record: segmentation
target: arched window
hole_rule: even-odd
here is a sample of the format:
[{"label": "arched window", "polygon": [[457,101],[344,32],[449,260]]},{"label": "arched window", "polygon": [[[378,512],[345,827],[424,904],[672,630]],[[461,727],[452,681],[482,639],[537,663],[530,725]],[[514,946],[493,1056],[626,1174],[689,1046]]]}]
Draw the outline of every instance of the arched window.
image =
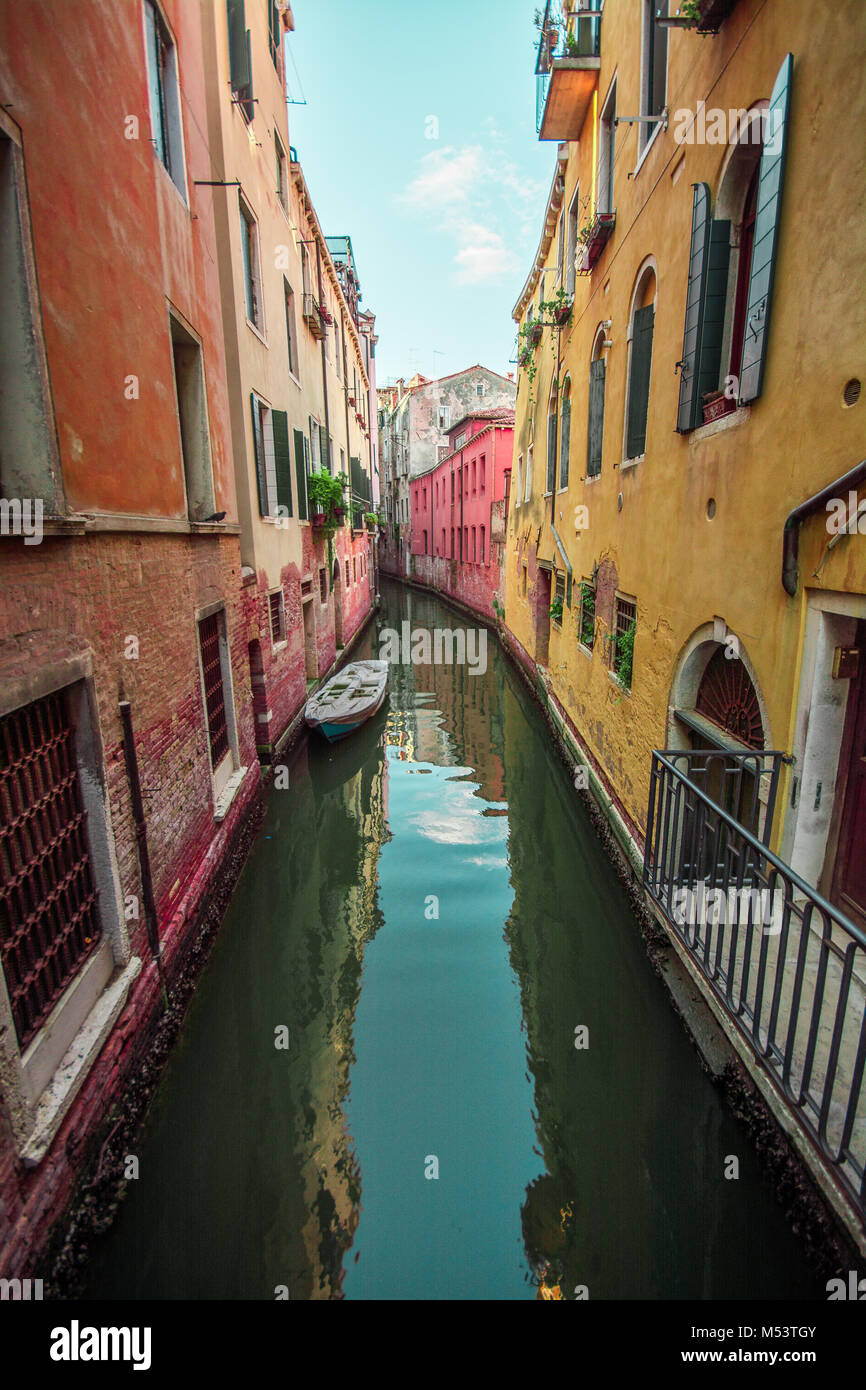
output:
[{"label": "arched window", "polygon": [[562,394],[561,418],[560,423],[559,472],[559,488],[564,489],[568,488],[569,475],[570,424],[571,418],[571,378],[566,378]]},{"label": "arched window", "polygon": [[726,648],[720,646],[712,655],[703,672],[695,701],[695,709],[732,737],[751,748],[764,749],[763,723],[757,694],[750,676],[743,662],[729,656]]},{"label": "arched window", "polygon": [[633,292],[629,322],[628,386],[626,396],[626,445],[624,459],[629,460],[639,458],[645,454],[657,280],[655,266],[650,259],[641,269]]},{"label": "arched window", "polygon": [[587,477],[594,477],[600,475],[602,459],[607,348],[605,326],[600,324],[593,343],[590,371],[587,447]]}]

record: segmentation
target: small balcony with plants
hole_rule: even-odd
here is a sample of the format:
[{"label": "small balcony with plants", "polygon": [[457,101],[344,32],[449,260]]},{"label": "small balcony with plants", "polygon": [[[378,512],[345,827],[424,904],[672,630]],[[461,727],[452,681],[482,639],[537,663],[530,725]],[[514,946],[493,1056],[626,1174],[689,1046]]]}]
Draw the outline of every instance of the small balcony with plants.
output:
[{"label": "small balcony with plants", "polygon": [[553,0],[547,0],[544,9],[536,9],[534,21],[539,34],[536,65],[536,124],[539,140],[578,140],[597,85],[600,66],[600,43],[603,0],[564,0],[561,5]]},{"label": "small balcony with plants", "polygon": [[326,328],[321,307],[315,296],[309,292],[303,294],[303,319],[313,336],[320,340],[325,336]]},{"label": "small balcony with plants", "polygon": [[345,474],[333,475],[324,470],[310,473],[308,480],[308,492],[311,522],[314,531],[325,534],[329,539],[345,520],[345,505],[344,496],[348,482]]}]

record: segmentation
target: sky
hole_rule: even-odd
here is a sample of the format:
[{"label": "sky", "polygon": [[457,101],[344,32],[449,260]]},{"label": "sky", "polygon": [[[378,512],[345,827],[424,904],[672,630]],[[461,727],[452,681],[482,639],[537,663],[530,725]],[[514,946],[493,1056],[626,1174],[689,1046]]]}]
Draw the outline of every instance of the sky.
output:
[{"label": "sky", "polygon": [[351,235],[363,297],[362,308],[376,313],[378,384],[413,375],[443,376],[478,362],[503,374],[514,370],[516,328],[510,314],[530,269],[539,239],[556,156],[556,143],[539,143],[535,129],[535,31],[531,0],[404,0],[400,5],[373,0],[291,0],[296,28],[286,39],[289,97],[306,103],[288,105],[289,129],[325,235]]}]

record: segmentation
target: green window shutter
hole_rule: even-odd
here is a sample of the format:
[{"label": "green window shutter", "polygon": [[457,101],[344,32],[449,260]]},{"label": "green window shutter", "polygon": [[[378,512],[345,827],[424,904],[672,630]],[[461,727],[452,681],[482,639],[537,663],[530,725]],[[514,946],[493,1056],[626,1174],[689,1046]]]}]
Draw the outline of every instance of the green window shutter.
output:
[{"label": "green window shutter", "polygon": [[702,422],[702,393],[718,389],[719,384],[730,249],[730,221],[710,218],[710,192],[707,184],[694,184],[693,216],[677,424],[678,432],[690,431]]},{"label": "green window shutter", "polygon": [[230,79],[232,90],[239,95],[252,97],[252,85],[250,59],[250,49],[245,22],[245,7],[244,0],[227,0],[227,16],[228,24]]},{"label": "green window shutter", "polygon": [[702,398],[704,393],[719,389],[730,255],[730,221],[726,219],[712,219],[709,225],[709,233],[702,316],[700,347],[696,394],[696,423],[702,423]]},{"label": "green window shutter", "polygon": [[739,383],[739,404],[745,404],[759,397],[762,388],[775,261],[779,229],[793,60],[789,52],[781,66],[774,85],[767,116],[766,139],[760,160],[753,250],[747,297],[746,320]]},{"label": "green window shutter", "polygon": [[265,468],[264,449],[259,408],[255,395],[251,393],[250,400],[253,431],[255,467],[260,515],[265,516],[269,515],[268,495]]},{"label": "green window shutter", "polygon": [[319,427],[320,451],[320,470],[330,473],[331,469],[329,445],[328,435],[324,425],[320,424]]},{"label": "green window shutter", "polygon": [[707,183],[696,183],[693,187],[693,208],[683,347],[681,356],[677,430],[683,432],[693,429],[698,421],[698,368],[710,221],[710,191]]},{"label": "green window shutter", "polygon": [[305,446],[306,442],[303,431],[295,429],[293,432],[294,440],[296,479],[298,502],[298,512],[299,520],[307,520],[308,516],[307,501],[306,478]]},{"label": "green window shutter", "polygon": [[604,359],[598,359],[590,364],[590,380],[587,463],[587,475],[591,477],[597,476],[601,473],[605,392],[606,364]]},{"label": "green window shutter", "polygon": [[555,487],[556,465],[555,453],[556,449],[557,423],[556,412],[548,416],[547,465],[546,492],[551,493]]},{"label": "green window shutter", "polygon": [[559,484],[560,488],[568,487],[569,472],[570,427],[571,411],[571,396],[569,395],[563,399],[561,415],[560,434],[560,453]]},{"label": "green window shutter", "polygon": [[634,315],[627,425],[627,446],[626,457],[630,459],[644,454],[645,450],[654,321],[654,305],[649,305],[637,310]]},{"label": "green window shutter", "polygon": [[293,517],[290,455],[288,433],[288,418],[285,412],[273,410],[271,415],[274,445],[274,462],[276,478],[277,505],[287,508],[288,517]]}]

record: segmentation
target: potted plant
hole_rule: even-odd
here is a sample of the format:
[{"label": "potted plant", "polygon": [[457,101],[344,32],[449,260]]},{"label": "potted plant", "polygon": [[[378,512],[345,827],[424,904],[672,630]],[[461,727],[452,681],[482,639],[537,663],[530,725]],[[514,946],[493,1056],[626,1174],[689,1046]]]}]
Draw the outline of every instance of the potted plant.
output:
[{"label": "potted plant", "polygon": [[563,600],[561,596],[556,596],[551,603],[549,611],[552,620],[558,624],[561,623],[563,612]]},{"label": "potted plant", "polygon": [[543,331],[543,324],[533,319],[528,325],[526,331],[526,339],[528,344],[531,348],[535,348],[541,342]]},{"label": "potted plant", "polygon": [[378,525],[378,516],[375,511],[372,511],[364,513],[364,520],[366,523],[368,531],[373,532]]}]

